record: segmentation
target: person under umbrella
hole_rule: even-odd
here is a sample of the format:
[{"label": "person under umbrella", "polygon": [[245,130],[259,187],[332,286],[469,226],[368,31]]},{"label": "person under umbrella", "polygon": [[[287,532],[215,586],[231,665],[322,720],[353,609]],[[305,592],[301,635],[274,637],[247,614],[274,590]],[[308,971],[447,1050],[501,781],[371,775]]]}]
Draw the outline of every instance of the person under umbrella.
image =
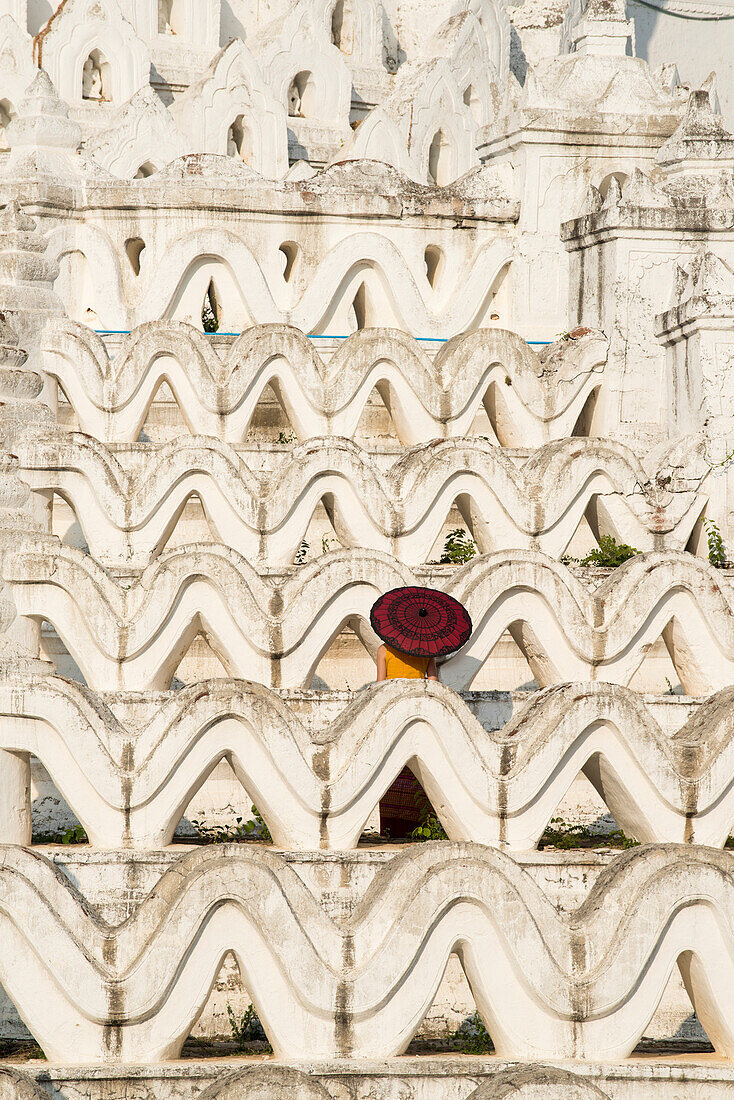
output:
[{"label": "person under umbrella", "polygon": [[377,654],[377,671],[376,682],[397,678],[439,680],[435,657],[414,656],[400,651],[384,643],[379,648]]},{"label": "person under umbrella", "polygon": [[[373,606],[370,617],[372,627],[383,640],[377,654],[377,682],[393,679],[423,679],[439,681],[436,657],[453,651],[465,644],[471,633],[471,620],[465,608],[457,601],[438,590],[415,587],[405,587],[392,590],[377,600]],[[411,770],[406,765],[380,802],[380,832],[394,837],[406,836],[435,812]]]}]

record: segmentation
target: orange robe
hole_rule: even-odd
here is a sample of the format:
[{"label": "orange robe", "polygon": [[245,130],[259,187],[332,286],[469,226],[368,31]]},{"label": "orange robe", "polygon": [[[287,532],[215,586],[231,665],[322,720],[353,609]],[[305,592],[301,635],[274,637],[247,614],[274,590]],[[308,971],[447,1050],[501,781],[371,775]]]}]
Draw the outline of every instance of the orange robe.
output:
[{"label": "orange robe", "polygon": [[[429,816],[435,814],[421,786],[407,765],[398,776],[380,801],[380,830],[383,835],[388,831],[393,838],[406,836]],[[405,654],[386,645],[386,679],[407,678],[405,679],[425,679],[430,658]]]}]

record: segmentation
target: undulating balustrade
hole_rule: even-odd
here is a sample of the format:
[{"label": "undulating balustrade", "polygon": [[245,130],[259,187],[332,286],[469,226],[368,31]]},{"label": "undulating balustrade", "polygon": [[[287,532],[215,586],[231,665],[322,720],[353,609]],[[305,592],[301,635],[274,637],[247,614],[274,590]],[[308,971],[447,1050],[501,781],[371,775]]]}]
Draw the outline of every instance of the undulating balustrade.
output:
[{"label": "undulating balustrade", "polygon": [[[0,684],[0,750],[18,760],[39,759],[96,848],[146,853],[168,846],[185,809],[219,762],[226,761],[270,828],[276,851],[226,847],[183,855],[123,925],[109,925],[89,911],[43,855],[29,848],[3,847],[1,918],[15,964],[0,963],[0,982],[51,1059],[151,1063],[176,1056],[206,1000],[224,954],[232,952],[278,1058],[384,1058],[403,1052],[429,1009],[449,955],[456,952],[501,1058],[598,1060],[626,1058],[645,1031],[675,963],[716,1051],[731,1057],[731,977],[718,960],[729,950],[733,856],[722,850],[734,821],[730,757],[734,590],[721,573],[687,551],[706,505],[708,472],[694,437],[643,464],[621,443],[571,434],[603,391],[604,342],[596,333],[561,342],[541,358],[509,332],[481,332],[450,343],[432,359],[399,334],[361,332],[324,363],[303,336],[279,325],[242,334],[225,361],[188,325],[154,324],[132,333],[110,363],[101,338],[66,321],[47,336],[44,362],[79,430],[27,431],[17,445],[22,476],[43,498],[60,497],[76,519],[88,548],[69,546],[52,534],[28,534],[4,554],[4,579],[20,620],[51,624],[89,686],[50,676]],[[372,652],[369,608],[379,592],[410,582],[436,585],[465,602],[476,625],[470,644],[442,664],[442,684],[368,686],[319,724],[317,693],[292,706],[287,688],[309,687],[325,653],[348,625]],[[450,839],[400,852],[371,867],[372,883],[348,917],[337,922],[277,848],[326,855],[355,848],[380,799],[406,763],[417,776]],[[579,772],[585,775],[624,831],[648,845],[614,861],[579,910],[562,915],[510,854],[532,850]],[[480,696],[462,696],[509,633],[539,685],[503,723],[482,720]],[[690,717],[674,732],[661,724],[654,704],[626,686],[661,638],[684,691],[711,698],[689,704]],[[558,561],[582,526],[635,544],[642,552],[602,579]],[[168,386],[193,434],[164,443],[137,441],[162,384]],[[245,441],[269,385],[301,441],[277,448]],[[229,676],[168,691],[184,654],[202,632]],[[458,570],[428,560],[456,507],[480,554]],[[374,389],[381,393],[397,436],[390,449],[350,440]],[[318,506],[323,505],[343,548],[294,564]],[[167,545],[192,497],[200,497],[205,521],[193,544]],[[23,770],[11,795],[30,821]],[[487,416],[494,435],[475,434],[479,412]],[[553,1084],[575,1090],[576,1077]]]},{"label": "undulating balustrade", "polygon": [[[317,0],[252,5],[195,0],[66,0],[59,4],[6,0],[0,20],[0,189],[0,970],[0,1036],[14,1006],[52,1065],[0,1066],[0,1100],[82,1100],[718,1100],[734,1087],[732,698],[734,693],[733,589],[722,538],[731,539],[732,138],[722,122],[714,80],[689,95],[669,61],[656,74],[637,52],[657,48],[623,0],[429,2]],[[403,583],[433,584],[467,603],[477,629],[465,650],[442,663],[442,683],[375,684],[369,609],[378,593]],[[275,1057],[228,1072],[219,1059],[185,1061],[183,1043],[210,1009],[212,992],[255,1007]],[[173,834],[197,797],[211,838],[207,786],[229,768],[229,819],[257,805],[274,844],[177,847]],[[548,851],[554,816],[580,776],[634,847],[624,853]],[[375,835],[376,805],[406,764],[414,771],[448,838],[423,845]],[[441,996],[457,1022],[477,1007],[497,1056],[440,1058],[405,1058]],[[87,834],[89,845],[32,844],[33,777],[46,770]],[[684,74],[727,35],[722,2],[690,0],[670,40]],[[629,1057],[649,1034],[687,1036],[701,1023],[717,1056],[687,1061]],[[609,536],[639,552],[615,570],[586,567],[578,560]],[[460,526],[467,559],[457,568],[446,542]]]},{"label": "undulating balustrade", "polygon": [[61,1062],[149,1062],[176,1057],[206,997],[223,955],[232,950],[278,1057],[288,1059],[385,1058],[402,1052],[430,1005],[450,952],[457,951],[501,1058],[619,1060],[629,1055],[653,1013],[676,962],[698,1014],[719,1053],[734,1055],[732,1031],[732,855],[699,846],[651,846],[620,856],[597,881],[581,908],[563,915],[510,856],[488,846],[445,842],[402,851],[379,869],[354,912],[342,923],[330,918],[293,868],[277,853],[234,846],[191,853],[177,862],[125,923],[112,927],[86,909],[73,887],[42,858],[21,847],[2,847],[0,920],[5,948],[0,954],[1,981],[50,1057]]},{"label": "undulating balustrade", "polygon": [[114,450],[79,432],[51,438],[46,431],[20,441],[19,456],[27,483],[40,492],[55,492],[72,507],[93,557],[108,567],[144,567],[161,552],[191,496],[201,499],[211,539],[229,546],[251,561],[277,567],[293,564],[317,506],[326,501],[335,534],[345,547],[362,547],[387,552],[412,566],[426,563],[455,501],[480,553],[533,547],[557,558],[565,554],[581,522],[593,515],[596,528],[642,550],[664,548],[685,549],[707,498],[690,476],[671,487],[667,456],[649,473],[625,445],[601,439],[568,439],[544,445],[523,461],[484,439],[468,437],[424,443],[405,452],[387,468],[366,449],[343,437],[313,438],[287,451],[271,472],[259,472],[263,448],[244,449],[204,436],[183,437],[149,450],[141,464],[136,445]]},{"label": "undulating balustrade", "polygon": [[732,687],[696,705],[690,718],[673,734],[661,727],[653,705],[635,692],[612,684],[571,683],[532,694],[499,729],[475,716],[476,700],[466,700],[441,684],[371,686],[320,723],[318,699],[311,695],[300,718],[282,694],[249,681],[209,680],[147,702],[148,720],[133,727],[120,720],[102,698],[69,681],[50,677],[29,683],[21,697],[11,685],[0,685],[1,750],[35,755],[47,769],[96,847],[145,849],[170,844],[181,815],[216,763],[226,759],[247,792],[257,792],[257,804],[278,847],[294,850],[354,848],[372,811],[405,763],[417,774],[449,837],[522,852],[534,847],[577,774],[583,771],[625,832],[645,842],[693,842],[722,847],[734,823]]},{"label": "undulating balustrade", "polygon": [[172,390],[190,431],[235,443],[244,440],[265,387],[275,387],[298,439],[326,436],[352,437],[372,389],[384,390],[400,442],[408,447],[437,438],[466,436],[481,405],[490,406],[497,436],[505,445],[533,447],[571,435],[593,393],[601,386],[608,343],[601,333],[592,332],[539,354],[514,333],[500,329],[484,329],[448,340],[432,358],[419,343],[403,332],[387,329],[362,330],[343,342],[326,363],[303,332],[286,325],[253,326],[234,339],[216,342],[226,354],[220,355],[205,334],[181,322],[149,322],[128,334],[111,361],[102,337],[80,323],[63,320],[47,326],[43,347],[45,372],[57,381],[74,410],[79,429],[107,443],[136,441],[157,391],[164,382]]},{"label": "undulating balustrade", "polygon": [[275,577],[263,576],[250,562],[225,546],[198,543],[162,553],[147,569],[118,581],[86,554],[47,535],[26,537],[23,547],[5,554],[5,575],[20,617],[52,622],[88,683],[95,690],[166,690],[192,639],[203,629],[229,673],[276,687],[308,687],[321,658],[347,622],[353,623],[368,649],[377,645],[368,624],[370,607],[380,593],[402,585],[430,582],[464,602],[476,626],[469,644],[441,664],[444,682],[458,690],[470,688],[501,636],[509,630],[541,687],[578,678],[628,684],[653,645],[662,637],[682,686],[688,694],[699,695],[718,690],[734,681],[733,588],[709,563],[683,552],[667,551],[636,555],[596,586],[574,575],[572,569],[534,550],[502,551],[479,557],[454,572],[430,566],[416,571],[389,555],[362,549],[330,552],[303,566],[280,570]]}]

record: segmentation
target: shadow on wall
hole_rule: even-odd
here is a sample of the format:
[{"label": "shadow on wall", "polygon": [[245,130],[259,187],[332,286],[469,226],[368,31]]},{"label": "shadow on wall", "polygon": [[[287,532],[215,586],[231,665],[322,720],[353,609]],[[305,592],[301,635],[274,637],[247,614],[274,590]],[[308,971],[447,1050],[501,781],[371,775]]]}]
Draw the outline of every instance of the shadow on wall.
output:
[{"label": "shadow on wall", "polygon": [[35,35],[48,21],[56,9],[58,5],[47,0],[28,0],[27,11],[27,28],[30,34]]},{"label": "shadow on wall", "polygon": [[221,5],[220,30],[220,46],[224,48],[232,38],[240,38],[245,41],[247,34],[246,27],[234,12],[229,0],[222,0]]},{"label": "shadow on wall", "polygon": [[707,5],[701,1],[701,18],[688,18],[684,16],[697,4],[685,4],[685,12],[679,0],[649,0],[646,4],[633,0],[628,0],[628,17],[634,19],[637,56],[647,61],[653,71],[665,64],[676,62],[681,80],[697,88],[713,70],[719,75],[717,88],[723,114],[730,128],[734,123],[734,82],[730,79],[731,59],[734,54],[734,18],[713,18],[705,13],[724,4]]}]

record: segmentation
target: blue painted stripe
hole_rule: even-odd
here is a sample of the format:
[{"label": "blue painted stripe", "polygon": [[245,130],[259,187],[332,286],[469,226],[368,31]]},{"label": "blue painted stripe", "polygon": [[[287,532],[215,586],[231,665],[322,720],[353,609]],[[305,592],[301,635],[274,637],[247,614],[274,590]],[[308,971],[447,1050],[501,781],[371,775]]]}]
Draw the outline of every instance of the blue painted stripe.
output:
[{"label": "blue painted stripe", "polygon": [[[351,337],[344,335],[313,334],[308,334],[307,338],[313,340],[346,340]],[[94,329],[95,333],[103,336],[118,335],[129,335],[131,330],[106,330]],[[201,333],[207,336],[238,337],[243,334],[240,332],[219,332],[215,333]],[[447,338],[413,337],[417,341],[422,342],[447,343]],[[534,345],[547,346],[554,341],[533,340],[525,341],[530,345]]]}]

